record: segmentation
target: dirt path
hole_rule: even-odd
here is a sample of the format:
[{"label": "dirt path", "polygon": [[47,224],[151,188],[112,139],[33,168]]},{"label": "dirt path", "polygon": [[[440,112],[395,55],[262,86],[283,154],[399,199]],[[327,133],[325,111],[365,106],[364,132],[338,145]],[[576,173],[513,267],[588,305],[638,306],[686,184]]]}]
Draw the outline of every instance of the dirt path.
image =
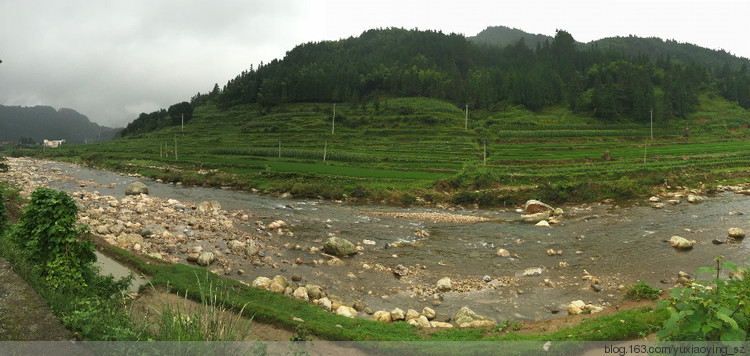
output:
[{"label": "dirt path", "polygon": [[47,306],[40,296],[19,276],[12,270],[10,264],[4,259],[0,257],[0,341],[62,341],[74,339],[73,333],[65,328],[60,321]]}]

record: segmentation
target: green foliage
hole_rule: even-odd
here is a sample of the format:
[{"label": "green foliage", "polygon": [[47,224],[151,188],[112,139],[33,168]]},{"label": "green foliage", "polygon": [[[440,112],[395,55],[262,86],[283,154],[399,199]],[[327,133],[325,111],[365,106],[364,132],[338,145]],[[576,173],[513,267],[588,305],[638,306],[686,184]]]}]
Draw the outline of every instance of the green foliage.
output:
[{"label": "green foliage", "polygon": [[62,314],[60,319],[67,328],[78,333],[86,340],[97,341],[122,341],[137,340],[141,337],[137,331],[132,328],[130,318],[125,309],[125,299],[121,296],[88,296],[84,297],[69,295],[59,296],[57,307],[63,310]]},{"label": "green foliage", "polygon": [[95,259],[93,242],[86,240],[79,242],[79,238],[88,230],[76,224],[77,207],[71,197],[64,192],[43,187],[39,187],[33,192],[29,203],[23,211],[20,219],[12,233],[14,242],[28,251],[35,262],[45,266],[45,276],[49,284],[55,287],[76,289],[86,286],[85,275],[91,273],[91,267]]},{"label": "green foliage", "polygon": [[[687,287],[675,288],[671,290],[670,297],[659,304],[670,311],[670,317],[664,324],[663,328],[656,335],[662,340],[683,340],[738,341],[747,340],[750,327],[750,279],[746,277],[749,269],[745,267],[741,268],[731,261],[721,263],[722,257],[718,257],[716,261],[717,265],[715,269],[705,267],[699,268],[696,274],[703,274],[716,272],[716,277],[711,281],[699,280]],[[725,279],[719,278],[722,270],[729,271],[730,278]]]},{"label": "green foliage", "polygon": [[117,280],[110,276],[100,276],[93,272],[86,275],[86,284],[75,289],[67,288],[58,288],[48,282],[45,265],[36,263],[30,251],[21,248],[13,242],[10,234],[0,235],[0,253],[13,267],[13,271],[23,278],[45,301],[68,329],[79,334],[86,341],[124,341],[135,340],[139,339],[139,334],[131,328],[130,318],[125,309],[126,301],[123,291],[127,289],[133,278],[124,278]]},{"label": "green foliage", "polygon": [[5,164],[6,159],[1,153],[0,155],[0,172],[7,172],[9,168],[9,167],[6,162]]},{"label": "green foliage", "polygon": [[650,286],[647,282],[643,281],[639,281],[636,285],[632,286],[625,294],[625,299],[633,300],[638,301],[646,299],[651,300],[655,300],[659,298],[661,291],[657,288]]},{"label": "green foliage", "polygon": [[4,234],[7,228],[8,224],[8,218],[7,205],[5,195],[5,190],[4,186],[0,183],[0,236]]}]

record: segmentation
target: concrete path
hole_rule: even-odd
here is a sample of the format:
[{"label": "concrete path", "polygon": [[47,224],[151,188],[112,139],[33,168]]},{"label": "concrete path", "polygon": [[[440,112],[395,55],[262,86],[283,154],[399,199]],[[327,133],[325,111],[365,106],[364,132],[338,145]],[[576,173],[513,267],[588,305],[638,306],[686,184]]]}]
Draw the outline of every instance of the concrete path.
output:
[{"label": "concrete path", "polygon": [[55,341],[74,340],[73,333],[65,328],[60,321],[52,312],[41,297],[19,276],[12,270],[10,264],[4,259],[0,257],[0,341]]}]

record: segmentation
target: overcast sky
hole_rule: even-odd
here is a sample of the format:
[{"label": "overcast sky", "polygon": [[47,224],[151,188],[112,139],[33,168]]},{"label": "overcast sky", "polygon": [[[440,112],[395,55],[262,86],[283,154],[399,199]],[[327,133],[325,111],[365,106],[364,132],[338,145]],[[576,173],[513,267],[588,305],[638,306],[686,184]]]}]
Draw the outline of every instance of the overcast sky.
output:
[{"label": "overcast sky", "polygon": [[264,0],[167,1],[157,0],[96,1],[86,0],[9,0],[0,2],[0,98],[0,104],[25,106],[44,105],[71,108],[106,126],[124,126],[143,112],[151,112],[188,99],[198,92],[208,92],[216,82],[221,86],[252,65],[282,57],[297,44],[357,36],[367,29],[386,27],[433,29],[473,36],[487,27],[502,25],[552,36],[557,29],[565,29],[581,42],[619,35],[651,36],[691,43],[714,49],[723,49],[739,56],[750,57],[749,29],[750,1],[742,0],[597,0],[562,1],[558,0],[480,1],[464,0],[442,1],[379,0],[375,1],[331,0],[326,1]]}]

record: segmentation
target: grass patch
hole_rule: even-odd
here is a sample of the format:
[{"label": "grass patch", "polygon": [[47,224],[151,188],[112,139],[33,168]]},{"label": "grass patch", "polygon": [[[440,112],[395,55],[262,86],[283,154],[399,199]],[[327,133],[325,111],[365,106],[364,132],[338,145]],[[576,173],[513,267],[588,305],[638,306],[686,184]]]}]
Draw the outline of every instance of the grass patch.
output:
[{"label": "grass patch", "polygon": [[651,286],[644,281],[640,281],[625,292],[625,299],[637,301],[644,300],[656,300],[661,296],[661,291],[657,288]]}]

